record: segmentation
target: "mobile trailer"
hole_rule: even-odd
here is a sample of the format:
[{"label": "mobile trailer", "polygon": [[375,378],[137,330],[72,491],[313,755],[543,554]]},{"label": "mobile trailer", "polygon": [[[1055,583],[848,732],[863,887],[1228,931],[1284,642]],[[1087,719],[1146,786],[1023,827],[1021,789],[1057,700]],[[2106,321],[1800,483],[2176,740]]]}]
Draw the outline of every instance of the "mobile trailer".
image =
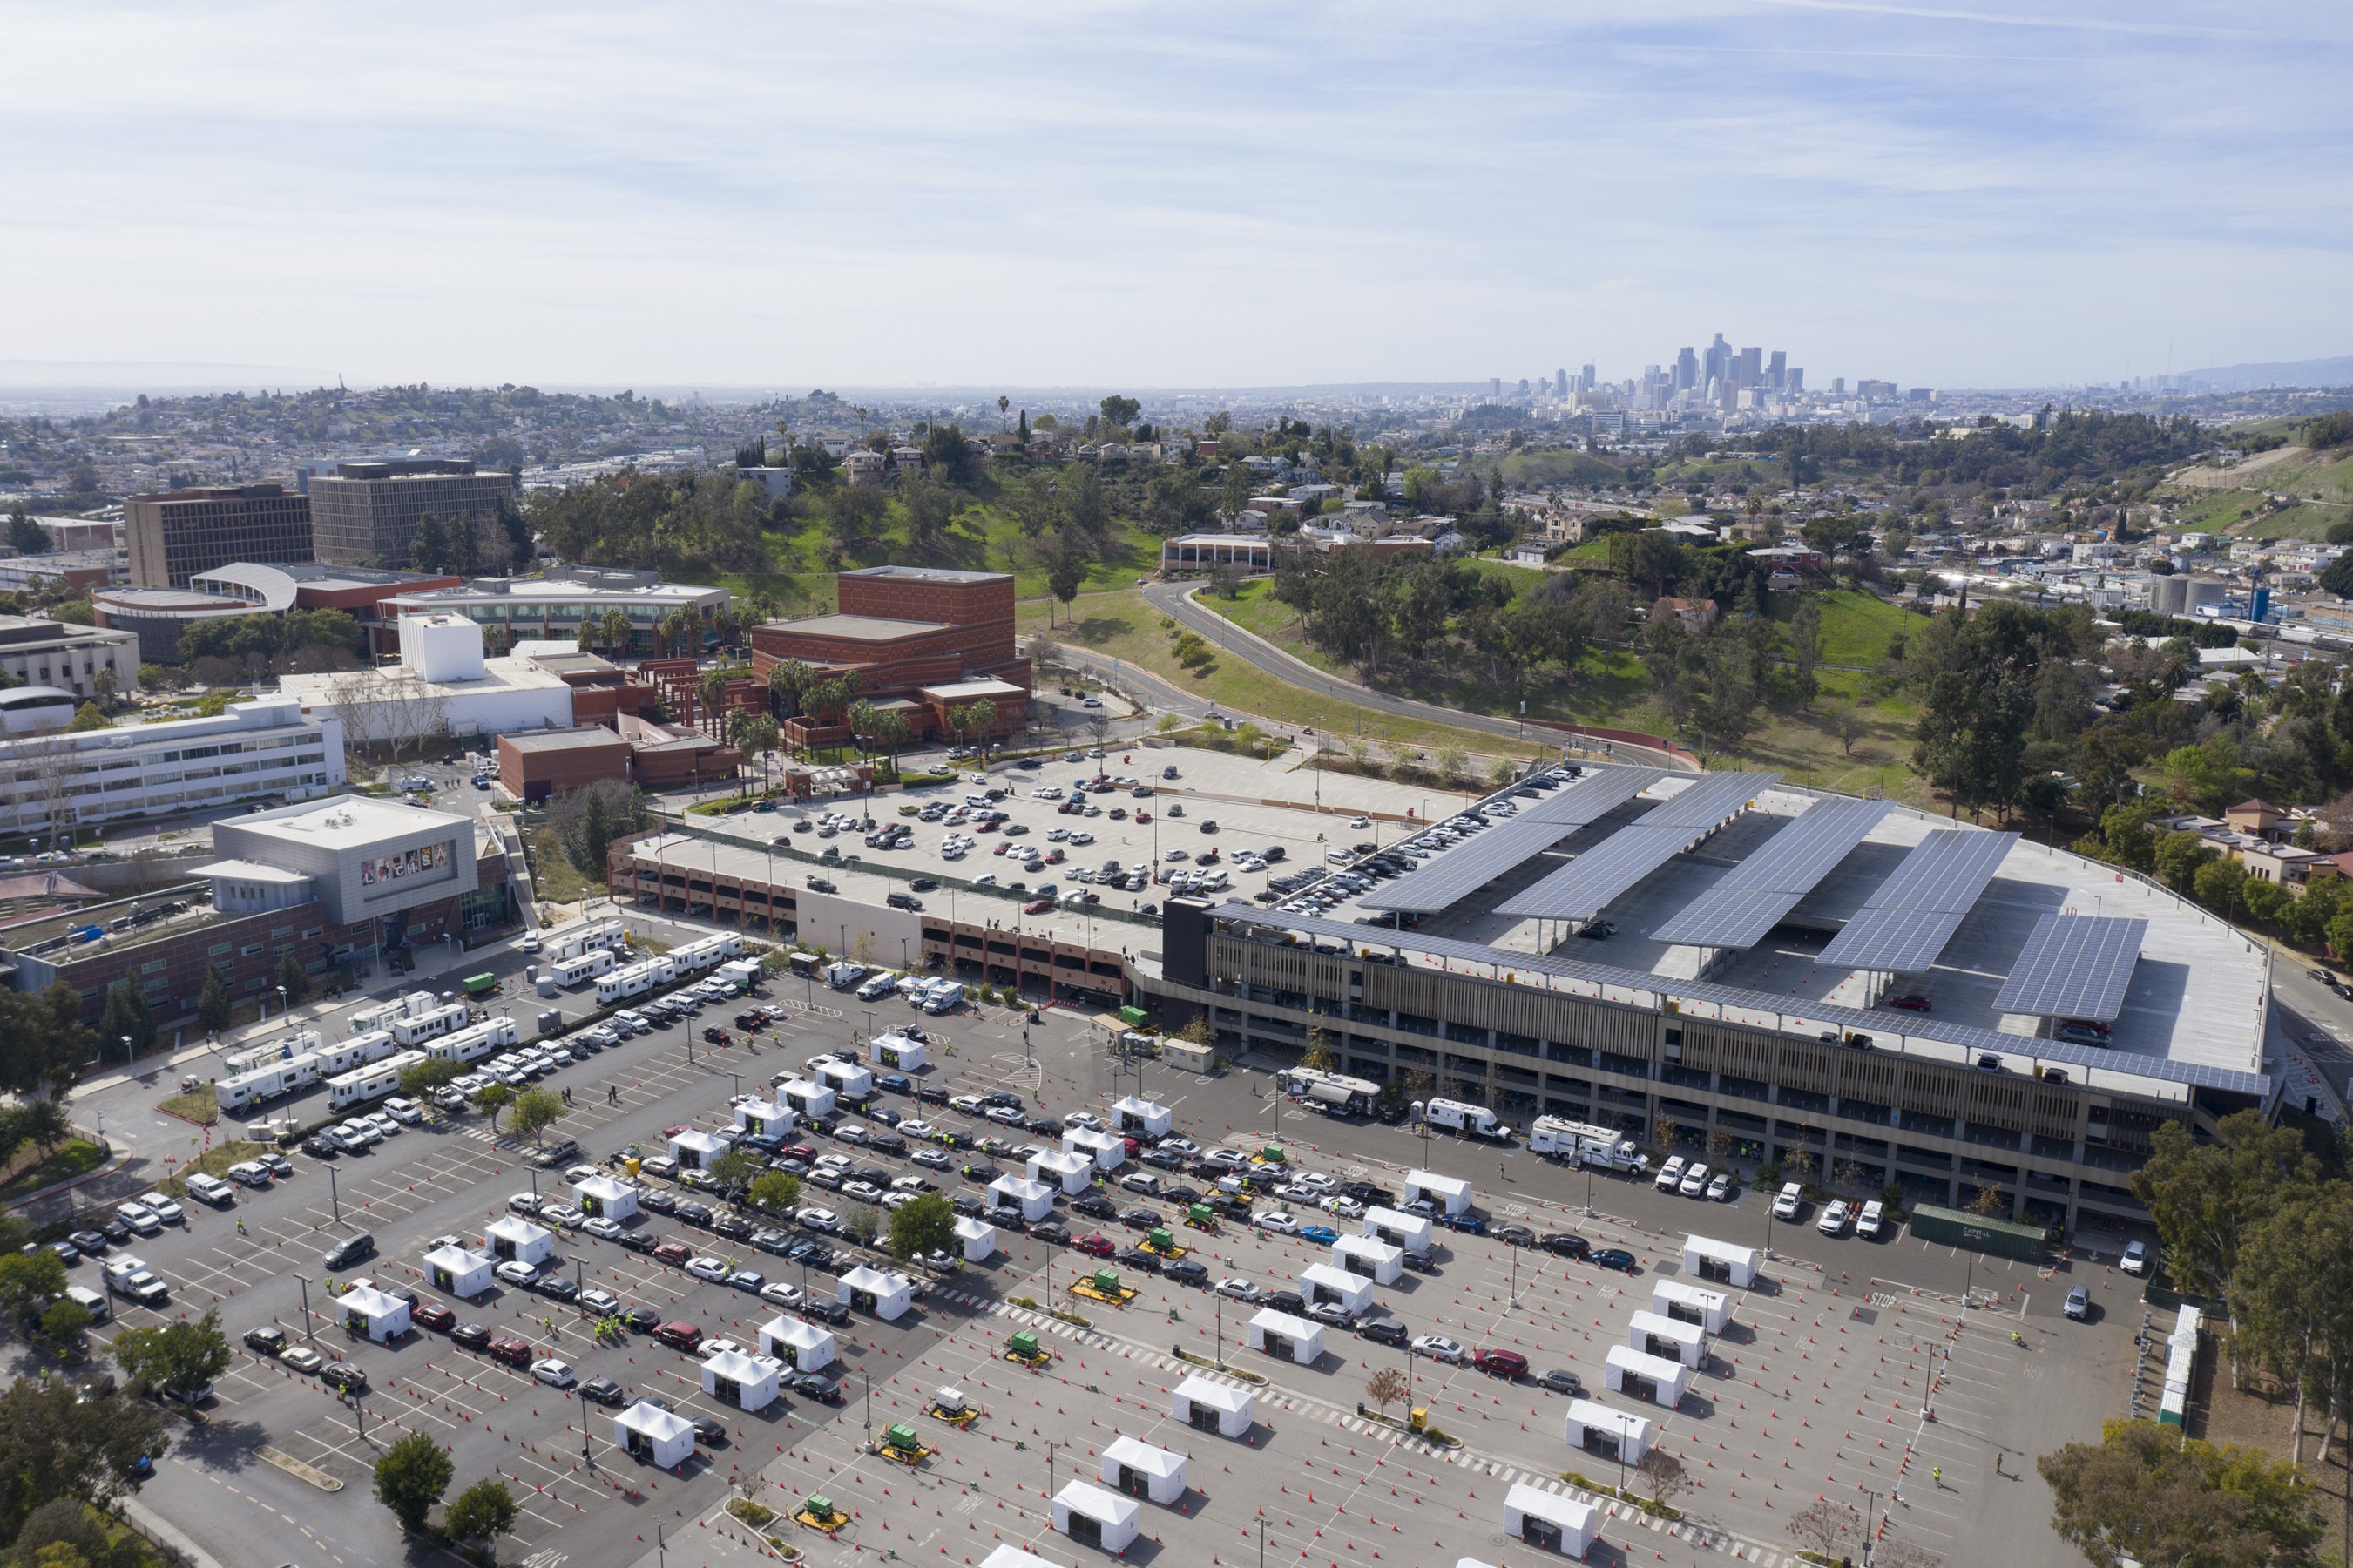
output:
[{"label": "mobile trailer", "polygon": [[612,952],[599,948],[555,962],[550,966],[549,974],[557,984],[566,987],[575,987],[611,973],[618,963]]},{"label": "mobile trailer", "polygon": [[1609,1170],[1638,1173],[1647,1167],[1648,1161],[1632,1140],[1620,1130],[1547,1116],[1536,1118],[1529,1132],[1528,1146],[1531,1152],[1558,1156],[1576,1163]]},{"label": "mobile trailer", "polygon": [[429,1043],[425,1048],[426,1054],[433,1058],[460,1063],[480,1059],[496,1050],[520,1044],[520,1031],[512,1019],[501,1017],[459,1030]]},{"label": "mobile trailer", "polygon": [[464,1003],[453,1002],[434,1008],[425,1014],[394,1020],[389,1026],[393,1038],[405,1047],[412,1047],[465,1026],[470,1018],[470,1010]]},{"label": "mobile trailer", "polygon": [[1477,1137],[1498,1141],[1509,1140],[1511,1129],[1496,1118],[1490,1109],[1467,1102],[1433,1097],[1428,1102],[1415,1101],[1409,1106],[1412,1120],[1426,1121],[1428,1125]]},{"label": "mobile trailer", "polygon": [[283,1061],[222,1079],[215,1083],[216,1104],[222,1112],[235,1111],[265,1103],[315,1079],[315,1076],[306,1079],[301,1069]]},{"label": "mobile trailer", "polygon": [[396,1091],[401,1072],[407,1067],[428,1059],[423,1051],[403,1051],[381,1061],[328,1080],[330,1109],[339,1110],[385,1098]]}]

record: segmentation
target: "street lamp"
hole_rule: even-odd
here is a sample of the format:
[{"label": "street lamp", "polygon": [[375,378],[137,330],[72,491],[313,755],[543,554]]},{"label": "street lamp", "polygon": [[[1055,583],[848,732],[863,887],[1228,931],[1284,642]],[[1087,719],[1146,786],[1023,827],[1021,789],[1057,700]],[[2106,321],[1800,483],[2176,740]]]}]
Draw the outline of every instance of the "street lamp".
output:
[{"label": "street lamp", "polygon": [[594,1461],[590,1442],[590,1418],[586,1410],[586,1384],[575,1385],[575,1391],[579,1397],[583,1435],[583,1460],[593,1468]]},{"label": "street lamp", "polygon": [[340,1225],[342,1221],[340,1207],[339,1192],[336,1182],[336,1172],[334,1166],[331,1165],[327,1168],[330,1178],[332,1205],[334,1223]]},{"label": "street lamp", "polygon": [[301,1288],[301,1297],[304,1331],[313,1348],[316,1348],[315,1332],[307,1300],[307,1288],[310,1281],[309,1277],[297,1274],[296,1278]]},{"label": "street lamp", "polygon": [[1866,1528],[1862,1538],[1863,1563],[1865,1568],[1870,1568],[1873,1545],[1873,1514],[1881,1494],[1858,1483],[1857,1489],[1866,1498]]},{"label": "street lamp", "polygon": [[866,1448],[871,1453],[875,1447],[872,1429],[871,1390],[871,1373],[860,1371],[860,1374],[864,1386],[864,1409],[866,1431]]},{"label": "street lamp", "polygon": [[126,1067],[136,1065],[132,1037],[127,1033],[120,1037],[126,1048]]}]

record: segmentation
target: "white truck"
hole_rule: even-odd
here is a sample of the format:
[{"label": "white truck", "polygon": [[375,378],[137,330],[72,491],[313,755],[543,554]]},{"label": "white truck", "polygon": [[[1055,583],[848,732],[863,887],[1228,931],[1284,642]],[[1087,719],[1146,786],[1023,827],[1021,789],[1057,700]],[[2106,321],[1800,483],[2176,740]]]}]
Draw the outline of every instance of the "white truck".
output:
[{"label": "white truck", "polygon": [[1631,1139],[1619,1130],[1544,1115],[1534,1121],[1527,1144],[1532,1152],[1556,1156],[1574,1163],[1619,1172],[1639,1173],[1648,1168],[1648,1161]]},{"label": "white truck", "polygon": [[846,961],[835,961],[825,967],[821,976],[831,988],[845,990],[853,987],[868,974],[866,966]]},{"label": "white truck", "polygon": [[1366,1114],[1380,1094],[1380,1086],[1369,1080],[1306,1068],[1287,1068],[1278,1074],[1278,1087],[1286,1093],[1314,1105],[1331,1115]]},{"label": "white truck", "polygon": [[1467,1102],[1433,1097],[1428,1101],[1413,1101],[1409,1108],[1409,1121],[1426,1121],[1429,1125],[1493,1141],[1508,1141],[1513,1135],[1509,1126],[1498,1121],[1491,1110]]}]

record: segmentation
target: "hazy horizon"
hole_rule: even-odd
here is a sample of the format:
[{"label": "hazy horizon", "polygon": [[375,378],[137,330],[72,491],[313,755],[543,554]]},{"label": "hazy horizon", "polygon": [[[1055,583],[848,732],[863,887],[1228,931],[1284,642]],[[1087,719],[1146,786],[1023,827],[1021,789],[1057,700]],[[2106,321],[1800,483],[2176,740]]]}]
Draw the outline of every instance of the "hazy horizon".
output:
[{"label": "hazy horizon", "polygon": [[865,9],[504,12],[427,5],[385,15],[252,5],[180,11],[8,5],[16,153],[0,175],[13,225],[0,275],[13,305],[0,361],[222,369],[217,384],[448,384],[732,389],[1247,388],[1482,383],[1591,363],[1619,378],[1712,338],[1786,350],[1814,387],[1843,375],[1951,387],[2032,388],[2340,354],[2353,341],[2343,179],[2345,14],[2306,2],[2263,14],[2198,5],[2075,5],[2054,16],[1834,0],[1700,0],[1526,10],[1337,7],[1050,10],[973,3],[902,8],[881,28]]}]

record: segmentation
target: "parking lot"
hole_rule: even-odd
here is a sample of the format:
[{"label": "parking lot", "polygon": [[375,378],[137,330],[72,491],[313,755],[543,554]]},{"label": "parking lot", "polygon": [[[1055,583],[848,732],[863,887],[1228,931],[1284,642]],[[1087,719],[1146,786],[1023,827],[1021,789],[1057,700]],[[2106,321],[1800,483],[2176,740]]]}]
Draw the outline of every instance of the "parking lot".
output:
[{"label": "parking lot", "polygon": [[[430,1332],[392,1349],[351,1343],[327,1313],[321,1254],[335,1237],[365,1226],[381,1253],[345,1271],[435,1296],[420,1264],[430,1237],[479,1234],[515,1194],[563,1186],[471,1115],[446,1130],[411,1128],[365,1154],[296,1162],[294,1177],[239,1196],[234,1217],[190,1204],[186,1224],[132,1246],[172,1287],[165,1315],[220,1305],[230,1339],[261,1321],[350,1356],[371,1379],[356,1403],[250,1352],[222,1383],[209,1426],[186,1436],[146,1494],[204,1541],[262,1541],[283,1560],[381,1560],[398,1546],[365,1481],[385,1427],[427,1429],[452,1447],[460,1481],[497,1470],[519,1483],[527,1508],[510,1557],[552,1549],[586,1563],[634,1562],[662,1531],[694,1530],[710,1561],[758,1551],[719,1510],[736,1483],[777,1507],[821,1490],[859,1514],[836,1545],[804,1529],[788,1533],[821,1563],[885,1549],[927,1556],[1040,1533],[1048,1442],[1060,1485],[1116,1431],[1191,1453],[1197,1495],[1151,1522],[1171,1561],[1205,1561],[1268,1519],[1270,1559],[1383,1560],[1495,1548],[1500,1495],[1514,1481],[1579,1494],[1563,1472],[1615,1483],[1612,1468],[1564,1444],[1565,1396],[1334,1331],[1312,1368],[1243,1347],[1250,1308],[1114,1263],[1139,1295],[1123,1308],[1071,1299],[1070,1288],[1097,1259],[1004,1229],[999,1258],[946,1277],[896,1326],[860,1316],[837,1331],[847,1379],[839,1405],[793,1394],[751,1416],[702,1393],[695,1360],[639,1335],[599,1347],[578,1309],[518,1289],[456,1306],[460,1319],[727,1426],[681,1474],[647,1469],[613,1447],[611,1411],[590,1407],[584,1456],[580,1401]],[[2063,1278],[1895,1238],[1830,1240],[1805,1225],[1778,1226],[1771,1262],[1677,1411],[1654,1411],[1661,1443],[1699,1479],[1666,1526],[1604,1499],[1611,1552],[1778,1560],[1796,1545],[1780,1524],[1795,1505],[1869,1487],[1922,1545],[2000,1540],[2017,1561],[2062,1563],[2039,1497],[2020,1504],[2031,1458],[2121,1405],[2114,1372],[2137,1318],[2130,1309],[2069,1324],[2057,1310],[2069,1279],[2099,1280],[2101,1300],[2127,1300],[2127,1282],[2083,1267]],[[1205,1079],[1106,1057],[1104,1030],[1058,1011],[1028,1031],[1020,1015],[987,1009],[930,1020],[941,1047],[924,1081],[951,1094],[1008,1089],[1036,1115],[1093,1109],[1142,1088],[1203,1146],[1287,1144],[1297,1166],[1394,1189],[1416,1164],[1472,1180],[1485,1214],[1633,1252],[1638,1275],[1441,1231],[1435,1275],[1408,1273],[1376,1297],[1412,1333],[1524,1352],[1536,1372],[1563,1366],[1607,1405],[1637,1407],[1599,1389],[1601,1358],[1660,1277],[1679,1278],[1684,1232],[1761,1244],[1769,1194],[1711,1205],[1606,1174],[1589,1179],[1523,1152],[1311,1115],[1272,1094],[1271,1075],[1240,1068]],[[732,1005],[590,1056],[547,1080],[573,1090],[574,1107],[555,1129],[596,1159],[678,1126],[723,1123],[730,1099],[851,1040],[845,995],[791,982],[769,996],[794,1015],[745,1045],[712,1052],[698,1037]],[[558,1250],[577,1282],[749,1346],[776,1307],[576,1232]],[[1264,1375],[1253,1439],[1235,1444],[1171,1426],[1166,1390],[1195,1371],[1174,1350]],[[1209,1275],[1287,1289],[1329,1246],[1225,1222],[1214,1236],[1176,1229]],[[990,1413],[969,1432],[941,1428],[934,1456],[913,1471],[865,1452],[864,1432],[915,1415],[941,1385],[961,1386]],[[1442,1448],[1357,1414],[1370,1371],[1411,1362],[1414,1398],[1461,1447]],[[659,1215],[647,1226],[738,1266],[800,1285],[800,1268]],[[1037,1135],[886,1094],[879,1106],[1020,1145]],[[1061,1359],[1038,1373],[999,1359],[1009,1333],[1037,1331]],[[1058,1221],[1129,1245],[1138,1230],[1062,1213]],[[869,1148],[837,1147],[896,1176],[923,1169]],[[1957,1327],[1964,1279],[1981,1293],[1967,1330]],[[976,1190],[951,1173],[923,1172],[951,1194]],[[1088,1318],[1086,1328],[1043,1316],[1055,1304]],[[325,1496],[302,1468],[344,1487]],[[119,1322],[158,1321],[127,1305]]]}]

